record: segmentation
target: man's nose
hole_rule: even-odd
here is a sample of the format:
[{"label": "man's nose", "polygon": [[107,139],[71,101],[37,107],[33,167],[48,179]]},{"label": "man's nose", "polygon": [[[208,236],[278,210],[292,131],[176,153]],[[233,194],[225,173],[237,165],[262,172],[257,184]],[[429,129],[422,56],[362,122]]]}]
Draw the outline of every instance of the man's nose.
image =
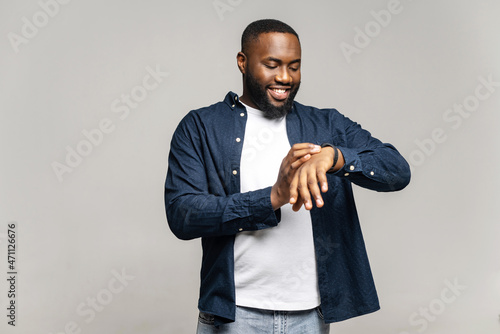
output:
[{"label": "man's nose", "polygon": [[284,84],[291,84],[293,80],[293,79],[289,72],[287,68],[282,68],[279,72],[275,77],[275,81]]}]

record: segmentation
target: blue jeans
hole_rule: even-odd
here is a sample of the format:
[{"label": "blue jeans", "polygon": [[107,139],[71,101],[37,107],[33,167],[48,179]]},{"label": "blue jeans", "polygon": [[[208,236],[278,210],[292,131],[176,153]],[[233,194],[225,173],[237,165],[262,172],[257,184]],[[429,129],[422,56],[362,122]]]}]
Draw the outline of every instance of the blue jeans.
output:
[{"label": "blue jeans", "polygon": [[217,328],[213,325],[214,319],[212,315],[200,312],[198,321],[197,334],[296,334],[329,334],[330,324],[325,324],[320,307],[311,310],[299,311],[276,311],[251,308],[236,306],[236,317],[235,322],[224,324]]}]

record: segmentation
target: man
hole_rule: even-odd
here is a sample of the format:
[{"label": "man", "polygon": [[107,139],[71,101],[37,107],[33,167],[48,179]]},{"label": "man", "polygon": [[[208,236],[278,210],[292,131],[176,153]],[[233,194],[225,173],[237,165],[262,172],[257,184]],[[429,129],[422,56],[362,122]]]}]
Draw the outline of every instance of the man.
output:
[{"label": "man", "polygon": [[228,93],[223,101],[191,112],[181,121],[172,138],[165,192],[165,200],[168,223],[174,234],[181,239],[202,238],[203,253],[199,305],[198,333],[329,333],[329,323],[376,311],[379,306],[354,203],[351,183],[378,191],[394,191],[402,189],[410,182],[409,165],[392,145],[383,143],[334,109],[319,109],[303,105],[293,100],[300,86],[301,47],[297,33],[289,26],[277,20],[260,20],[249,24],[242,36],[242,49],[237,55],[237,65],[243,76],[243,94]]}]

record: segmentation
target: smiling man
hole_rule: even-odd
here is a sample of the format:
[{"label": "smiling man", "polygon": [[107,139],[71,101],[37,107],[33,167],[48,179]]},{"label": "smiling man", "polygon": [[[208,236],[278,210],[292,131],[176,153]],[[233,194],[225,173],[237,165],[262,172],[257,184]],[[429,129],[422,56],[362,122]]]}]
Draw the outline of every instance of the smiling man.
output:
[{"label": "smiling man", "polygon": [[319,109],[294,102],[301,81],[301,48],[298,35],[289,25],[276,20],[260,20],[250,24],[243,33],[241,50],[237,55],[237,65],[243,77],[243,94],[228,93],[222,102],[190,112],[181,122],[172,137],[165,191],[165,201],[168,223],[174,234],[181,239],[201,238],[203,250],[199,307],[198,333],[329,333],[329,323],[377,311],[379,306],[353,198],[352,183],[377,191],[395,191],[404,188],[410,180],[409,166],[394,147],[371,136],[369,132],[334,109]]},{"label": "smiling man", "polygon": [[[238,67],[243,74],[244,82],[243,93],[241,101],[254,108],[264,111],[266,117],[271,119],[284,117],[291,108],[295,96],[300,86],[301,49],[297,36],[283,33],[263,33],[259,35],[252,34],[253,30],[247,29],[243,36],[242,51],[237,54]],[[279,78],[275,77],[280,68],[290,70],[278,72]],[[268,47],[257,47],[266,45]]]}]

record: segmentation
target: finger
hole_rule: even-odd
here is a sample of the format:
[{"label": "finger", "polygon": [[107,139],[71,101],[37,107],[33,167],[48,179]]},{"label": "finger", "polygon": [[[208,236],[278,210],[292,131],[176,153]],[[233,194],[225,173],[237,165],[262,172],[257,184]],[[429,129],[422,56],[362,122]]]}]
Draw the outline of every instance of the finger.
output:
[{"label": "finger", "polygon": [[298,178],[298,182],[297,187],[299,195],[303,200],[306,210],[308,210],[312,209],[312,204],[308,183],[308,173],[302,170],[301,169],[301,173],[299,173]]},{"label": "finger", "polygon": [[318,153],[321,151],[321,147],[317,145],[306,143],[304,144],[295,144],[290,150],[288,154],[288,155],[291,160],[291,161],[295,161],[299,159],[307,154],[313,154]]},{"label": "finger", "polygon": [[298,183],[298,175],[296,172],[293,176],[289,186],[289,197],[290,195],[289,202],[290,204],[294,204],[298,202],[299,200],[299,196],[297,187]]},{"label": "finger", "polygon": [[318,170],[317,174],[317,178],[319,183],[321,187],[321,191],[324,193],[328,191],[328,184],[326,174],[326,172],[322,170]]},{"label": "finger", "polygon": [[291,164],[290,166],[290,170],[295,170],[299,168],[304,162],[308,161],[311,157],[311,155],[309,154],[307,154],[305,155]]},{"label": "finger", "polygon": [[292,209],[294,211],[299,211],[303,204],[303,200],[299,197],[297,201],[293,204]]},{"label": "finger", "polygon": [[309,170],[307,181],[308,189],[311,195],[311,200],[314,201],[317,207],[322,207],[324,204],[320,189],[318,185],[317,173],[313,170],[311,170],[310,172]]},{"label": "finger", "polygon": [[317,149],[319,147],[321,150],[321,146],[313,144],[314,143],[295,143],[291,148],[291,150],[297,151],[295,150],[309,149],[313,148]]}]

